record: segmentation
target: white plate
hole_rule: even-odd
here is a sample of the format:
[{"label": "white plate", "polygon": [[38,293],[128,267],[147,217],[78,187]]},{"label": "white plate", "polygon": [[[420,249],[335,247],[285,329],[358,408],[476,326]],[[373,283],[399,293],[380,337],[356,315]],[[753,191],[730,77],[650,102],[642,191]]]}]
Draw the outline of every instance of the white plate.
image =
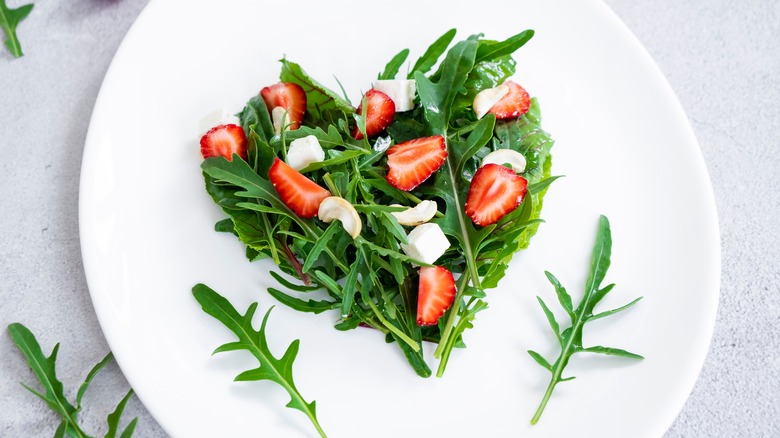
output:
[{"label": "white plate", "polygon": [[[189,292],[194,284],[202,281],[229,298],[241,311],[259,299],[260,312],[277,303],[266,293],[268,264],[246,262],[240,245],[232,236],[211,231],[222,214],[205,193],[199,168],[198,119],[221,105],[237,112],[260,87],[277,81],[282,54],[301,64],[316,78],[335,89],[337,76],[355,101],[395,52],[409,46],[413,60],[446,29],[457,26],[459,39],[478,31],[498,40],[530,27],[537,31],[535,38],[518,52],[518,80],[541,101],[546,129],[555,135],[554,173],[567,176],[554,184],[545,200],[544,223],[528,251],[517,256],[501,286],[489,294],[490,309],[480,314],[466,339],[470,348],[454,352],[445,378],[418,379],[394,345],[386,345],[379,334],[365,329],[343,333],[332,329],[335,312],[312,316],[276,306],[268,326],[271,349],[280,355],[292,339],[301,338],[301,351],[294,367],[298,387],[308,400],[316,399],[319,419],[331,437],[460,436],[660,436],[672,422],[692,388],[708,348],[717,305],[720,269],[719,236],[712,192],[698,146],[683,111],[657,67],[626,27],[599,1],[490,3],[490,9],[462,1],[436,7],[420,1],[402,0],[380,10],[358,1],[304,2],[292,7],[279,2],[152,1],[128,34],[107,75],[95,108],[84,153],[80,203],[81,242],[85,267],[94,305],[107,339],[132,387],[163,428],[174,436],[317,436],[304,414],[284,407],[288,396],[270,382],[233,383],[234,375],[257,364],[246,353],[209,354],[233,335],[201,310]],[[597,322],[586,328],[585,343],[622,347],[647,356],[645,362],[581,355],[573,359],[569,371],[577,380],[559,385],[539,425],[528,424],[550,377],[525,352],[531,348],[552,356],[555,344],[534,295],[556,302],[542,272],[546,269],[556,274],[575,296],[581,294],[599,213],[610,217],[614,233],[613,264],[606,280],[618,285],[603,307],[622,304],[641,294],[646,299],[627,313]]]}]

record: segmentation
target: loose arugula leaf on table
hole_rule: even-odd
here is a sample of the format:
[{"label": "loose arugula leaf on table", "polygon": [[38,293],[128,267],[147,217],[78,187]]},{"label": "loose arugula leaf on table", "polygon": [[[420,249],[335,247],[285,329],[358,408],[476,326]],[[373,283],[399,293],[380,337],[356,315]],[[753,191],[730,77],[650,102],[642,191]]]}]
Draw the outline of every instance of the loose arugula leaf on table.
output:
[{"label": "loose arugula leaf on table", "polygon": [[310,420],[322,438],[327,436],[320,425],[316,416],[316,402],[306,402],[294,384],[292,367],[298,352],[300,341],[296,339],[289,346],[281,358],[276,358],[269,349],[266,336],[266,325],[271,309],[264,316],[259,330],[254,329],[252,320],[259,304],[254,303],[249,307],[244,315],[240,314],[228,300],[204,284],[197,284],[192,290],[195,298],[202,307],[203,311],[222,323],[238,337],[238,341],[227,343],[217,348],[213,353],[241,350],[246,350],[256,357],[261,365],[257,368],[243,372],[236,377],[235,381],[250,381],[269,380],[276,383],[286,390],[292,399],[286,406],[303,412]]},{"label": "loose arugula leaf on table", "polygon": [[561,376],[574,353],[588,352],[643,360],[642,356],[621,349],[599,346],[583,347],[583,326],[588,322],[614,314],[631,307],[639,301],[640,297],[621,307],[593,315],[594,308],[613,288],[614,284],[603,287],[601,285],[611,261],[611,249],[612,243],[610,226],[607,218],[601,215],[599,225],[591,260],[590,272],[586,284],[583,298],[577,307],[573,309],[572,298],[555,276],[548,272],[544,272],[555,289],[558,300],[571,322],[570,326],[562,330],[554,315],[545,302],[539,296],[537,299],[556,337],[561,349],[559,356],[552,364],[537,352],[531,350],[527,351],[536,362],[551,373],[551,380],[540,404],[531,421],[532,424],[537,424],[557,384],[574,378]]},{"label": "loose arugula leaf on table", "polygon": [[16,28],[19,22],[26,18],[33,9],[34,4],[27,4],[14,9],[9,9],[6,4],[6,0],[0,0],[0,26],[3,30],[6,36],[5,45],[14,57],[19,57],[23,56],[21,46],[16,33]]},{"label": "loose arugula leaf on table", "polygon": [[[14,342],[23,354],[32,370],[35,374],[44,390],[40,392],[27,385],[22,384],[25,388],[43,400],[48,406],[62,417],[60,424],[55,433],[55,437],[63,437],[86,438],[91,437],[78,425],[77,416],[82,409],[82,401],[84,394],[95,377],[114,356],[110,352],[90,370],[77,392],[75,406],[65,396],[62,382],[58,378],[56,372],[56,362],[59,349],[59,343],[55,345],[51,353],[48,357],[44,354],[34,334],[26,327],[19,323],[13,323],[8,326],[8,330]],[[119,428],[119,423],[126,404],[134,391],[130,389],[112,413],[107,417],[108,427],[107,438],[115,438]],[[122,432],[121,437],[128,438],[133,435],[138,419],[134,418]]]}]

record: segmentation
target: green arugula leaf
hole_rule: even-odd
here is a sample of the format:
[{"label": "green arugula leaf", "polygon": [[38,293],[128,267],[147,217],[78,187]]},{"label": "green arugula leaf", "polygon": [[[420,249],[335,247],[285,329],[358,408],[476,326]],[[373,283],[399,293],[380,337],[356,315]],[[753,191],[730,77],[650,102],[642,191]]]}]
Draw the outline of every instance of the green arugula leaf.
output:
[{"label": "green arugula leaf", "polygon": [[425,74],[433,67],[438,60],[440,56],[444,53],[456,34],[456,29],[452,28],[436,40],[416,62],[415,64],[409,72],[407,78],[411,79],[415,78],[416,73]]},{"label": "green arugula leaf", "polygon": [[307,112],[317,118],[322,120],[324,111],[333,110],[337,110],[351,115],[355,110],[350,103],[333,91],[329,89],[312,78],[297,64],[285,59],[281,59],[282,67],[280,78],[281,82],[292,82],[301,86],[305,92],[307,97]]},{"label": "green arugula leaf", "polygon": [[384,71],[378,75],[378,80],[391,80],[395,78],[400,68],[406,60],[409,54],[409,49],[403,49],[391,59],[385,67]]},{"label": "green arugula leaf", "polygon": [[204,284],[197,284],[192,290],[195,298],[202,307],[203,311],[218,320],[237,336],[238,340],[224,345],[216,349],[215,352],[245,350],[251,353],[261,363],[258,368],[243,372],[236,377],[236,381],[246,381],[269,380],[278,384],[287,391],[291,398],[290,402],[286,406],[303,412],[310,420],[321,437],[327,437],[316,418],[316,402],[307,403],[294,384],[292,366],[298,352],[299,340],[293,341],[281,358],[276,358],[269,349],[266,336],[266,325],[271,309],[266,312],[259,330],[253,329],[252,320],[257,308],[257,303],[251,304],[245,315],[241,315],[228,300]]},{"label": "green arugula leaf", "polygon": [[535,361],[551,373],[551,379],[543,398],[531,421],[535,425],[539,420],[549,400],[556,385],[561,382],[573,379],[573,377],[563,378],[562,374],[570,359],[577,352],[589,352],[635,359],[644,359],[640,355],[620,349],[600,346],[583,347],[582,342],[583,328],[586,322],[611,315],[630,307],[639,301],[641,297],[634,300],[628,304],[619,308],[593,315],[592,311],[598,299],[596,295],[600,292],[602,297],[611,290],[613,285],[599,289],[611,262],[611,251],[612,243],[610,226],[607,218],[602,215],[599,220],[599,226],[592,254],[589,274],[584,295],[576,309],[572,310],[571,298],[555,276],[548,272],[544,272],[554,287],[559,301],[571,320],[571,325],[561,332],[560,328],[553,314],[541,298],[537,298],[555,335],[561,346],[560,354],[552,366],[545,358],[531,350],[527,351]]},{"label": "green arugula leaf", "polygon": [[[89,371],[84,381],[77,391],[76,406],[70,403],[64,393],[63,384],[56,376],[56,362],[59,349],[59,343],[55,345],[51,353],[48,357],[44,354],[34,334],[26,327],[19,323],[12,323],[7,327],[12,339],[23,354],[44,390],[43,394],[28,386],[23,384],[25,388],[43,400],[49,407],[63,417],[55,433],[54,437],[62,437],[89,438],[90,436],[78,425],[77,416],[81,410],[83,396],[95,377],[114,356],[109,353]],[[106,437],[115,438],[117,429],[125,405],[133,393],[132,388],[120,402],[115,411],[108,416],[109,431]],[[122,438],[128,438],[132,435],[138,420],[134,418],[122,434]]]},{"label": "green arugula leaf", "polygon": [[19,22],[26,18],[33,9],[34,4],[27,4],[14,9],[9,9],[6,4],[5,0],[0,0],[0,25],[6,36],[5,45],[14,57],[19,57],[24,56],[16,32],[16,28]]},{"label": "green arugula leaf", "polygon": [[271,296],[278,300],[279,302],[288,306],[289,307],[302,312],[308,312],[317,314],[338,307],[337,303],[331,301],[303,300],[289,295],[275,288],[268,288],[267,290]]},{"label": "green arugula leaf", "polygon": [[[129,399],[134,393],[132,389],[130,389],[119,403],[114,411],[109,415],[107,420],[109,428],[105,438],[115,438],[119,428],[119,423],[125,407]],[[120,437],[131,436],[136,426],[137,418],[134,418],[128,425],[122,433]]]},{"label": "green arugula leaf", "polygon": [[534,36],[534,31],[529,29],[521,32],[511,37],[504,41],[500,42],[485,40],[480,40],[480,45],[477,51],[476,59],[476,63],[492,61],[512,54],[528,42]]}]

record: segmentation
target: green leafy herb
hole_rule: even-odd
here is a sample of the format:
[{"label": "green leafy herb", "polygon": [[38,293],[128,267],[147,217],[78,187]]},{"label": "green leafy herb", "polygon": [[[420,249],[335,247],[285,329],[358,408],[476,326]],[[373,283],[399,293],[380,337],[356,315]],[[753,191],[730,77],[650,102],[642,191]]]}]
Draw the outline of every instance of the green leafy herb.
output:
[{"label": "green leafy herb", "polygon": [[[373,139],[354,140],[353,129],[365,130],[365,114],[357,114],[349,102],[307,74],[300,65],[283,58],[280,80],[299,84],[307,93],[307,111],[300,129],[275,134],[262,99],[251,97],[240,116],[249,142],[247,161],[214,157],[204,160],[202,167],[207,191],[229,218],[216,226],[219,231],[232,231],[245,246],[248,259],[270,258],[279,269],[273,275],[281,285],[267,290],[279,302],[301,312],[316,313],[337,310],[340,318],[334,325],[339,330],[350,330],[362,325],[377,329],[389,342],[397,344],[417,374],[426,378],[432,374],[423,354],[423,341],[439,343],[434,355],[439,361],[436,376],[442,376],[454,348],[464,348],[464,333],[472,327],[478,313],[488,308],[486,290],[497,286],[514,254],[527,246],[539,225],[543,198],[551,182],[551,136],[542,129],[539,103],[533,98],[528,112],[515,119],[498,121],[492,114],[477,120],[471,105],[478,91],[499,85],[516,72],[512,54],[530,39],[534,31],[523,31],[500,42],[473,35],[451,46],[456,33],[452,28],[430,45],[411,67],[407,77],[415,79],[418,98],[414,109],[397,114],[386,134]],[[436,200],[439,210],[432,222],[439,225],[452,245],[435,263],[458,275],[456,300],[437,326],[421,327],[415,323],[419,266],[427,265],[407,256],[400,245],[407,244],[407,230],[389,213],[400,210],[390,204],[412,207],[424,200]],[[338,223],[326,224],[316,218],[299,218],[280,200],[267,173],[275,158],[285,156],[290,141],[313,134],[325,150],[327,159],[301,170],[304,175],[354,205],[364,223],[359,238],[353,239]],[[495,149],[512,149],[524,155],[528,166],[522,175],[528,182],[528,191],[521,206],[491,226],[475,226],[463,209],[471,181],[483,158]],[[385,149],[403,141],[437,134],[444,136],[448,154],[445,165],[419,187],[407,193],[388,184]],[[395,78],[409,56],[409,49],[403,49],[386,64],[379,79]],[[319,289],[316,299],[309,293]]]},{"label": "green leafy herb", "polygon": [[193,287],[193,295],[202,307],[204,311],[222,323],[238,337],[238,341],[231,342],[218,347],[214,353],[239,350],[246,350],[256,357],[261,365],[257,368],[243,372],[236,377],[235,381],[250,381],[269,380],[278,384],[287,391],[291,398],[287,406],[305,413],[311,421],[322,438],[326,436],[317,419],[315,402],[308,403],[299,392],[293,381],[292,366],[297,355],[300,343],[297,339],[291,343],[282,357],[277,359],[269,349],[266,336],[266,325],[271,309],[266,312],[259,330],[253,329],[252,320],[257,308],[257,303],[253,303],[243,316],[238,312],[227,299],[203,284],[199,284]]},{"label": "green leafy herb", "polygon": [[637,303],[642,297],[636,299],[625,305],[615,309],[594,314],[594,307],[613,289],[614,283],[601,288],[601,284],[610,265],[612,240],[609,222],[605,216],[601,216],[591,261],[590,271],[582,300],[577,307],[573,308],[572,299],[566,290],[550,272],[544,272],[554,288],[560,304],[571,320],[571,325],[562,331],[551,310],[541,298],[537,298],[561,348],[560,356],[552,364],[537,352],[531,350],[527,351],[537,363],[550,372],[552,376],[541,403],[530,422],[535,425],[540,418],[556,385],[561,382],[570,380],[575,377],[562,377],[562,373],[574,354],[580,352],[589,352],[635,359],[643,359],[642,356],[620,349],[600,346],[584,347],[582,341],[584,323],[611,315],[626,309]]},{"label": "green leafy herb", "polygon": [[[23,384],[24,387],[44,401],[48,406],[62,417],[61,422],[55,433],[55,437],[63,437],[86,438],[91,437],[77,424],[77,414],[82,410],[82,399],[88,387],[98,373],[113,357],[112,353],[108,353],[100,362],[93,367],[78,390],[76,398],[75,406],[65,397],[62,383],[57,377],[55,368],[59,344],[56,344],[50,355],[46,357],[33,333],[26,327],[19,323],[13,323],[8,326],[8,330],[14,342],[24,355],[30,367],[36,375],[44,390],[40,392],[28,386]],[[126,404],[134,392],[131,388],[107,419],[108,427],[107,438],[115,438],[119,428],[119,423]],[[121,438],[129,438],[134,432],[138,418],[134,418],[127,426],[121,434]]]},{"label": "green leafy herb", "polygon": [[19,22],[27,17],[33,8],[34,4],[27,4],[14,9],[9,9],[6,4],[5,0],[0,0],[0,26],[3,30],[6,36],[5,44],[13,56],[17,58],[23,56],[21,46],[16,33],[16,28]]}]

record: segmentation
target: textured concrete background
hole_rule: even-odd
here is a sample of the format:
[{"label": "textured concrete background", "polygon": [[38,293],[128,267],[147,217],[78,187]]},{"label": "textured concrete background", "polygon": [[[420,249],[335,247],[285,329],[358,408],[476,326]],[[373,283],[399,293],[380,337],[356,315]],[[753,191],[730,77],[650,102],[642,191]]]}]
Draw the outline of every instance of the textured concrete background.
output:
[{"label": "textured concrete background", "polygon": [[[682,102],[700,142],[714,187],[722,233],[723,264],[721,300],[711,348],[698,383],[666,437],[780,437],[780,200],[780,3],[776,0],[644,1],[606,0],[652,54]],[[24,322],[39,338],[46,352],[61,340],[58,371],[67,388],[76,388],[87,372],[108,350],[89,298],[80,255],[77,214],[78,186],[82,151],[92,108],[102,80],[119,43],[147,0],[51,0],[37,3],[30,17],[18,27],[26,56],[15,61],[4,49],[0,53],[0,328],[0,437],[52,436],[59,420],[45,405],[17,384],[35,380],[4,328],[13,321]],[[113,363],[96,380],[86,398],[82,421],[88,431],[105,431],[105,417],[129,386]],[[124,418],[139,416],[138,437],[162,437],[166,435],[134,397]],[[19,0],[7,0],[12,7],[20,5]]]}]

